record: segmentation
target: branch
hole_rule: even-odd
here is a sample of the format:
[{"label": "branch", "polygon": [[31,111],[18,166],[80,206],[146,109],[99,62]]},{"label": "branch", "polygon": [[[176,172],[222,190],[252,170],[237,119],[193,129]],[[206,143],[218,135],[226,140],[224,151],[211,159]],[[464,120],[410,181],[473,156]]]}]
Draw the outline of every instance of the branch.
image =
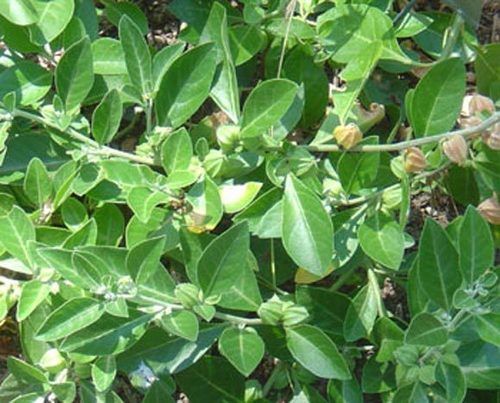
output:
[{"label": "branch", "polygon": [[362,145],[356,146],[350,149],[345,149],[337,145],[312,145],[306,146],[306,149],[313,152],[380,152],[401,151],[413,147],[417,147],[438,142],[454,135],[460,135],[467,138],[475,134],[483,132],[496,123],[500,121],[500,112],[497,112],[478,125],[470,128],[453,131],[440,134],[392,144],[368,145]]},{"label": "branch", "polygon": [[55,124],[47,121],[41,116],[28,112],[20,110],[16,110],[11,114],[15,117],[21,117],[51,128],[57,130],[61,136],[66,135],[72,139],[82,143],[88,146],[92,149],[92,154],[107,157],[107,158],[114,157],[125,159],[134,162],[153,166],[157,165],[152,158],[141,156],[131,153],[119,150],[106,146],[101,145],[94,140],[82,134],[76,130],[70,127],[63,131]]}]

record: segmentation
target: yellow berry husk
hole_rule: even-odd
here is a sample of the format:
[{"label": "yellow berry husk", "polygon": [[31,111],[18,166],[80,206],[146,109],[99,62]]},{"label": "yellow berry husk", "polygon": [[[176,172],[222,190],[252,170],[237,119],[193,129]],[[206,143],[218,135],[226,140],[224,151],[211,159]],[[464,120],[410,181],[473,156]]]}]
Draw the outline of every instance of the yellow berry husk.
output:
[{"label": "yellow berry husk", "polygon": [[412,173],[419,172],[423,170],[427,167],[427,162],[424,154],[419,148],[415,147],[410,147],[405,151],[404,162],[404,168],[407,173]]},{"label": "yellow berry husk", "polygon": [[483,138],[488,146],[490,148],[494,150],[500,150],[500,123],[496,123],[493,127],[492,131],[486,135]]},{"label": "yellow berry husk", "polygon": [[467,159],[468,155],[468,146],[466,140],[461,135],[455,134],[442,143],[443,151],[447,158],[454,163],[459,165],[463,165]]},{"label": "yellow berry husk", "polygon": [[495,196],[494,196],[487,199],[480,203],[477,209],[482,216],[490,223],[496,225],[500,225],[500,204]]},{"label": "yellow berry husk", "polygon": [[480,114],[484,112],[491,113],[495,113],[495,106],[493,101],[489,98],[478,94],[474,94],[470,100],[469,105],[469,111],[471,115]]},{"label": "yellow berry husk", "polygon": [[353,123],[349,123],[351,124],[345,125],[337,126],[334,131],[333,135],[337,143],[347,150],[353,147],[361,141],[363,137],[363,135],[361,131],[357,125]]}]

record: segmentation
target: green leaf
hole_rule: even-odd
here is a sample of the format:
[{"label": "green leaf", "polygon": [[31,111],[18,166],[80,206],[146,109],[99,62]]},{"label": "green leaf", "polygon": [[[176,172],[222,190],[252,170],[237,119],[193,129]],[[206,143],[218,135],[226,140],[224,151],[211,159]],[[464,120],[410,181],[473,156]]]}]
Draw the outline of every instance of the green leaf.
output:
[{"label": "green leaf", "polygon": [[176,381],[187,396],[191,403],[218,402],[239,403],[244,401],[244,377],[234,370],[232,366],[223,359],[219,357],[213,357],[207,356],[194,365],[178,374],[176,377]]},{"label": "green leaf", "polygon": [[142,314],[132,311],[129,318],[120,318],[106,314],[99,320],[87,327],[71,335],[63,340],[60,346],[61,351],[78,353],[88,355],[115,355],[122,352],[138,341],[143,335],[146,330],[146,325],[152,319],[152,315],[148,314]]},{"label": "green leaf", "polygon": [[247,378],[253,372],[264,356],[265,346],[263,341],[256,331],[252,328],[239,329],[239,328],[226,328],[220,337],[218,346],[221,354],[230,361],[237,370]]},{"label": "green leaf", "polygon": [[248,61],[260,51],[266,43],[266,33],[258,27],[253,25],[238,25],[236,26],[230,26],[229,31],[230,49],[236,66],[239,66]]},{"label": "green leaf", "polygon": [[126,261],[128,272],[137,282],[139,277],[146,278],[153,274],[159,267],[165,241],[165,237],[155,237],[157,238],[152,238],[139,243],[129,250]]},{"label": "green leaf", "polygon": [[100,38],[92,42],[93,66],[95,74],[108,75],[124,75],[128,73],[125,61],[125,57],[122,46],[120,41],[112,38],[103,37],[105,38]]},{"label": "green leaf", "polygon": [[[362,192],[366,188],[372,185],[378,174],[380,163],[380,153],[360,153],[344,152],[338,162],[338,175],[345,191],[349,194],[353,193],[358,194]],[[378,138],[372,136],[364,139],[359,145],[370,144],[378,144]]]},{"label": "green leaf", "polygon": [[147,18],[138,5],[128,1],[124,2],[116,2],[113,0],[103,0],[102,3],[106,5],[105,14],[108,20],[117,27],[118,27],[121,20],[126,15],[138,28],[143,35],[146,35],[149,31]]},{"label": "green leaf", "polygon": [[[142,339],[136,344],[125,354],[118,357],[118,366],[122,371],[131,372],[143,363],[147,365],[156,373],[167,373],[174,374],[182,371],[191,366],[202,357],[213,344],[223,331],[224,325],[219,325],[204,327],[200,329],[199,336],[195,343],[179,337],[173,338],[167,334],[164,330],[157,328],[149,329]],[[237,372],[228,364],[231,371]],[[159,361],[158,357],[163,357]]]},{"label": "green leaf", "polygon": [[168,332],[174,335],[184,338],[193,342],[197,340],[199,331],[199,326],[198,319],[195,314],[190,311],[184,310],[179,311],[174,311],[171,313],[162,317],[160,321],[161,326]]},{"label": "green leaf", "polygon": [[339,381],[337,380],[330,380],[327,387],[328,389],[328,393],[329,401],[333,403],[363,403],[363,396],[357,380],[354,378],[350,380]]},{"label": "green leaf", "polygon": [[10,372],[15,376],[18,381],[28,384],[32,384],[33,383],[38,384],[42,383],[43,384],[48,382],[46,375],[39,369],[34,366],[27,363],[13,356],[9,356],[7,360],[7,365]]},{"label": "green leaf", "polygon": [[39,158],[35,158],[30,161],[28,166],[23,185],[23,189],[28,199],[38,207],[36,208],[42,208],[43,204],[49,199],[52,193],[52,185],[46,168],[43,162]]},{"label": "green leaf", "polygon": [[322,43],[335,61],[341,63],[347,63],[362,56],[364,52],[369,52],[372,47],[382,46],[381,60],[392,60],[407,64],[411,62],[401,50],[396,39],[391,19],[379,9],[365,4],[342,4],[322,14],[318,19],[317,29]]},{"label": "green leaf", "polygon": [[301,126],[309,127],[315,123],[324,116],[328,102],[329,94],[328,78],[322,66],[315,63],[313,56],[308,53],[305,48],[297,47],[288,55],[283,66],[283,71],[284,77],[304,86],[304,95],[305,99],[304,110],[301,122]]},{"label": "green leaf", "polygon": [[449,5],[456,10],[458,15],[466,21],[473,29],[477,29],[482,13],[484,2],[472,2],[468,0],[444,0],[444,3]]},{"label": "green leaf", "polygon": [[49,1],[41,0],[31,0],[31,2],[36,11],[38,18],[34,25],[29,26],[30,38],[32,42],[38,45],[44,45],[50,43],[61,34],[70,21],[73,16],[75,6],[75,2],[71,0],[53,0]]},{"label": "green leaf", "polygon": [[327,273],[332,260],[333,248],[333,228],[330,218],[316,195],[293,175],[289,175],[286,180],[283,202],[283,216],[282,229],[283,243],[287,252],[297,265],[314,274],[321,276]]},{"label": "green leaf", "polygon": [[449,310],[452,306],[452,300],[454,292],[460,287],[462,280],[459,265],[458,253],[452,243],[445,231],[440,225],[431,219],[427,219],[420,239],[418,275],[420,286],[429,298],[445,310]]},{"label": "green leaf", "polygon": [[444,326],[434,315],[424,312],[422,312],[413,318],[407,331],[405,337],[405,342],[409,344],[429,346],[438,346],[446,343],[448,336],[448,332]]},{"label": "green leaf", "polygon": [[198,261],[197,268],[197,278],[199,285],[203,291],[205,297],[222,294],[231,288],[232,284],[238,280],[241,275],[241,265],[247,257],[249,248],[249,238],[248,226],[246,222],[242,222],[233,226],[211,242],[206,248]]},{"label": "green leaf", "polygon": [[216,46],[217,57],[218,61],[222,63],[218,72],[210,93],[213,100],[228,116],[234,123],[238,123],[240,113],[239,92],[235,66],[232,57],[229,43],[228,32],[228,25],[226,13],[226,9],[219,2],[214,2],[200,39],[200,43],[209,42],[214,42]]},{"label": "green leaf", "polygon": [[70,335],[90,325],[98,320],[104,312],[104,306],[95,299],[84,297],[71,299],[52,312],[50,316],[45,321],[37,332],[36,339],[43,341],[54,341]]},{"label": "green leaf", "polygon": [[125,220],[121,211],[115,204],[104,204],[104,205],[96,209],[94,215],[98,230],[97,239],[97,245],[103,245],[116,246],[119,244],[124,232]]},{"label": "green leaf", "polygon": [[411,383],[403,386],[398,389],[394,396],[395,401],[401,402],[422,403],[428,403],[429,401],[424,385],[418,379],[415,383]]},{"label": "green leaf", "polygon": [[404,235],[399,224],[389,216],[382,213],[378,212],[368,219],[359,227],[358,231],[359,241],[362,249],[368,256],[377,262],[393,270],[398,270],[403,259],[405,242]]},{"label": "green leaf", "polygon": [[343,335],[342,327],[345,320],[346,314],[350,304],[349,298],[343,294],[332,291],[325,288],[309,286],[302,286],[297,288],[296,295],[296,300],[298,304],[305,307],[309,315],[309,321],[329,335]]},{"label": "green leaf", "polygon": [[207,230],[213,230],[221,220],[223,213],[223,208],[217,185],[211,180],[209,176],[205,176],[204,178],[199,180],[188,192],[186,198],[191,205],[193,209],[189,216],[186,217],[189,229],[195,232],[201,232]]},{"label": "green leaf", "polygon": [[110,388],[117,373],[116,362],[114,355],[109,355],[98,358],[92,365],[91,371],[92,379],[97,391],[103,392]]},{"label": "green leaf", "polygon": [[109,144],[119,129],[123,111],[121,99],[118,90],[112,89],[102,100],[93,112],[92,119],[92,134],[99,144]]},{"label": "green leaf", "polygon": [[374,326],[378,311],[378,307],[380,303],[380,290],[375,276],[372,271],[369,271],[369,280],[367,285],[365,286],[357,293],[347,311],[343,328],[344,332],[344,336],[347,341],[354,341],[364,337],[370,334]]},{"label": "green leaf", "polygon": [[127,202],[129,206],[140,221],[145,222],[150,220],[152,212],[157,205],[166,203],[168,201],[168,197],[165,193],[153,190],[148,186],[139,186],[130,190],[127,196]]},{"label": "green leaf", "polygon": [[175,128],[180,126],[194,114],[206,99],[209,94],[216,67],[216,53],[213,48],[213,44],[207,43],[193,48],[175,60],[165,74],[162,80],[156,99],[156,114],[159,125]]},{"label": "green leaf", "polygon": [[383,49],[380,43],[376,43],[357,57],[351,60],[340,74],[340,76],[346,83],[347,88],[343,91],[334,94],[335,110],[342,124],[346,123],[350,113],[355,103],[371,73],[376,66],[382,54]]},{"label": "green leaf", "polygon": [[442,361],[437,365],[436,372],[436,379],[444,388],[446,395],[446,401],[450,403],[460,403],[464,401],[467,390],[465,377],[459,366],[450,364]]},{"label": "green leaf", "polygon": [[283,79],[271,79],[260,83],[254,88],[247,98],[243,109],[241,127],[241,138],[248,138],[257,137],[262,135],[283,117],[292,104],[298,89],[297,85],[291,81]]},{"label": "green leaf", "polygon": [[61,207],[61,213],[62,219],[65,225],[72,231],[77,231],[87,222],[88,218],[87,210],[83,204],[78,200],[74,198],[70,198],[65,201]]},{"label": "green leaf", "polygon": [[465,94],[465,69],[463,61],[457,58],[452,58],[438,63],[431,68],[419,82],[412,97],[411,108],[411,115],[412,119],[411,123],[417,137],[433,135],[445,132],[449,130],[453,127],[460,112],[462,104],[462,100]]},{"label": "green leaf", "polygon": [[500,57],[500,44],[496,43],[493,43],[477,49],[477,56],[475,64],[475,68],[478,92],[486,96],[491,96],[495,98],[495,102],[498,98],[498,91],[495,97],[492,89],[500,84],[500,67],[497,62]]},{"label": "green leaf", "polygon": [[500,347],[500,313],[493,312],[482,315],[475,316],[475,322],[478,333],[482,340]]},{"label": "green leaf", "polygon": [[250,204],[262,187],[262,183],[249,181],[244,184],[232,185],[234,184],[222,184],[219,188],[221,199],[225,212],[231,214],[241,211],[249,204]]},{"label": "green leaf", "polygon": [[16,319],[19,323],[24,320],[46,299],[50,292],[50,286],[36,279],[34,279],[24,283],[21,290],[21,294],[19,298],[16,314]]},{"label": "green leaf", "polygon": [[15,1],[9,0],[0,0],[0,14],[13,23],[17,25],[23,26],[32,24],[37,22],[38,18],[37,11],[30,0],[19,0]]},{"label": "green leaf", "polygon": [[155,87],[155,94],[159,89],[159,87],[164,76],[173,62],[181,55],[185,47],[185,43],[180,42],[163,48],[154,55],[153,62],[153,75]]},{"label": "green leaf", "polygon": [[348,366],[334,343],[319,329],[310,325],[303,325],[286,329],[286,334],[287,346],[294,358],[303,366],[318,377],[329,379],[333,379],[346,380],[352,378]]},{"label": "green leaf", "polygon": [[180,128],[169,135],[162,145],[161,149],[162,165],[166,172],[169,173],[180,170],[187,170],[190,166],[193,155],[193,145],[189,134],[185,128]]},{"label": "green leaf", "polygon": [[464,218],[460,226],[459,239],[459,259],[461,272],[468,284],[472,284],[476,280],[489,268],[493,266],[494,262],[494,245],[492,236],[489,225],[473,206],[469,206],[466,211]]},{"label": "green leaf", "polygon": [[94,78],[92,52],[89,38],[85,37],[67,49],[56,68],[55,77],[57,92],[63,101],[66,111],[70,111],[77,107],[83,102],[90,91],[94,82]]},{"label": "green leaf", "polygon": [[151,54],[142,33],[138,27],[129,17],[125,15],[120,19],[119,28],[119,35],[123,50],[128,73],[131,81],[135,88],[140,91],[143,96],[149,95],[152,91],[153,87],[152,68]]},{"label": "green leaf", "polygon": [[14,206],[10,212],[4,215],[0,216],[0,234],[3,234],[0,238],[0,245],[10,254],[21,261],[28,267],[32,267],[33,265],[32,257],[28,248],[28,241],[35,241],[35,229],[33,224],[23,210],[17,206]]},{"label": "green leaf", "polygon": [[21,105],[30,105],[35,103],[44,97],[50,89],[52,82],[52,77],[51,73],[34,63],[27,61],[19,61],[4,70],[0,70],[0,100],[6,95],[14,91],[16,98],[16,102]]}]

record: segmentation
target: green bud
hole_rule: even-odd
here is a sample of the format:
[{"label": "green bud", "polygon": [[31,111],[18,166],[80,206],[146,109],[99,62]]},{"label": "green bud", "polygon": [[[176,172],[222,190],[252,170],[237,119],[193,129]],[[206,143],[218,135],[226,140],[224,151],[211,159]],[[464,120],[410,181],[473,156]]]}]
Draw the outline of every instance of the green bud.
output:
[{"label": "green bud", "polygon": [[283,311],[283,302],[277,296],[273,296],[271,299],[261,304],[259,308],[257,313],[264,323],[272,325],[278,325],[282,321],[284,312]]},{"label": "green bud", "polygon": [[295,304],[285,308],[282,320],[284,326],[293,326],[298,324],[306,320],[309,315],[305,307]]},{"label": "green bud", "polygon": [[213,295],[209,297],[205,298],[203,302],[208,305],[215,305],[219,303],[222,297],[220,294],[216,294],[218,295]]},{"label": "green bud", "polygon": [[174,293],[176,297],[185,308],[191,309],[200,302],[200,292],[199,288],[195,285],[190,283],[181,283],[176,286]]},{"label": "green bud", "polygon": [[240,139],[240,130],[238,126],[234,125],[222,125],[217,128],[216,134],[217,140],[222,150],[226,152],[230,152],[234,150],[238,146]]}]

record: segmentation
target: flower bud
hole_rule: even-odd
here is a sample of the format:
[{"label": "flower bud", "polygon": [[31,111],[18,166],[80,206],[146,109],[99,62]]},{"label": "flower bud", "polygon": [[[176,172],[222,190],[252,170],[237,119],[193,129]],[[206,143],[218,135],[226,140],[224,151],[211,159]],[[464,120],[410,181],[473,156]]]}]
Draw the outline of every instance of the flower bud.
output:
[{"label": "flower bud", "polygon": [[200,291],[196,285],[189,283],[181,283],[176,286],[174,293],[176,297],[185,308],[191,309],[200,302],[199,294],[200,296]]},{"label": "flower bud", "polygon": [[262,303],[258,309],[258,315],[262,320],[265,324],[274,325],[278,325],[281,321],[283,317],[283,302],[276,296],[274,296],[266,302]]},{"label": "flower bud", "polygon": [[426,158],[423,153],[419,148],[415,147],[410,147],[405,151],[404,162],[404,168],[407,173],[412,173],[419,172],[426,168],[427,164]]},{"label": "flower bud", "polygon": [[349,149],[353,147],[357,144],[362,140],[363,135],[361,131],[357,125],[353,123],[351,123],[345,126],[341,125],[336,127],[333,134],[338,144],[345,148],[345,149]]},{"label": "flower bud", "polygon": [[490,98],[478,94],[474,94],[470,100],[469,105],[469,111],[470,115],[476,115],[481,114],[485,112],[491,114],[495,112],[495,106],[493,102]]},{"label": "flower bud", "polygon": [[293,326],[298,324],[304,321],[308,318],[309,314],[305,307],[298,305],[294,304],[285,308],[282,320],[284,326]]},{"label": "flower bud", "polygon": [[496,225],[500,225],[500,204],[495,196],[493,196],[483,201],[477,208],[478,212],[490,223]]},{"label": "flower bud", "polygon": [[459,165],[463,165],[467,159],[468,155],[468,146],[466,140],[461,135],[455,134],[445,141],[444,141],[442,145],[444,154],[448,157],[449,160]]}]

